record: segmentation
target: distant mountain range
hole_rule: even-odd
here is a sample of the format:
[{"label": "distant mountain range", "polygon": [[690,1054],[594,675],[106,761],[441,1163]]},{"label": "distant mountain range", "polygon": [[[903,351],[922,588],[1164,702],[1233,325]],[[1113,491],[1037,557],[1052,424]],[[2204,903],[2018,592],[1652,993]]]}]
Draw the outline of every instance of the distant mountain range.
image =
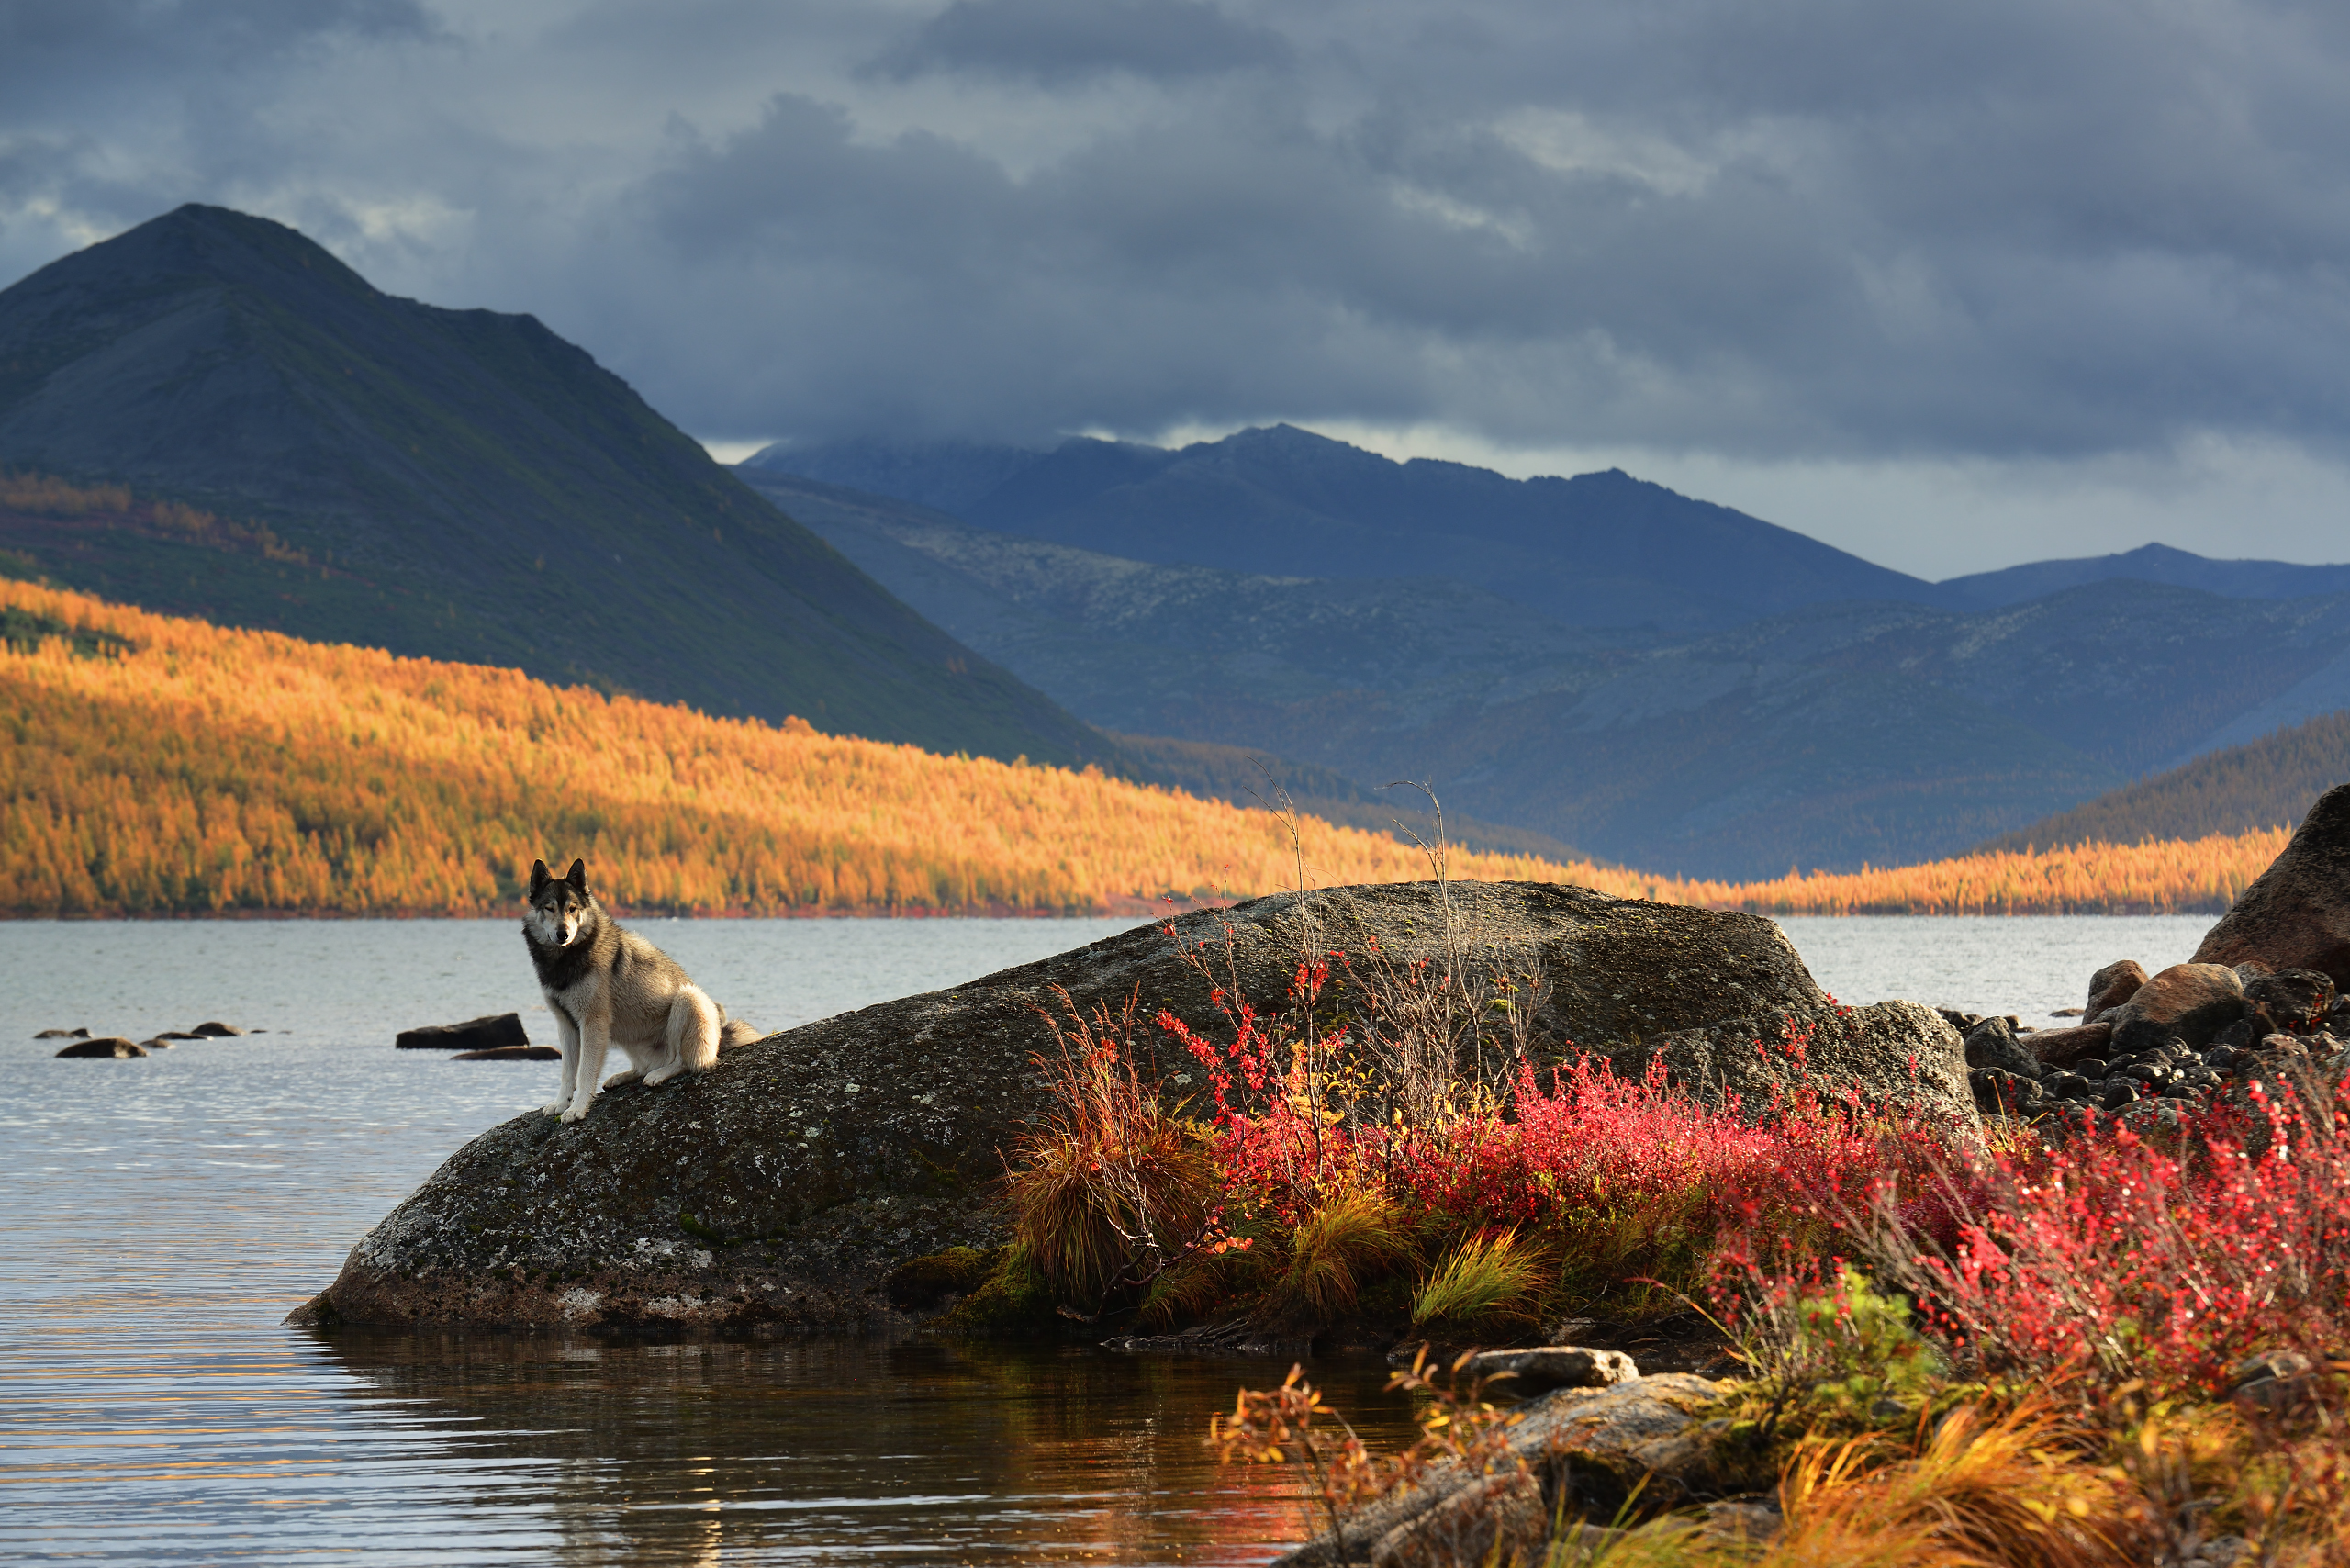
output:
[{"label": "distant mountain range", "polygon": [[1965,611],[1998,608],[2097,582],[2129,579],[2237,598],[2277,599],[2350,592],[2350,566],[2210,559],[2156,543],[2103,557],[2044,561],[1932,583],[1882,567],[1789,530],[1614,471],[1514,481],[1494,471],[1423,458],[1402,463],[1285,424],[1174,450],[1077,437],[1047,451],[954,441],[910,442],[869,437],[761,450],[742,471],[805,477],[922,505],[985,529],[1069,544],[1135,561],[1334,579],[1451,577],[1527,605],[1564,624],[1684,633],[1735,626],[1812,603],[1879,599]]},{"label": "distant mountain range", "polygon": [[[1103,739],[1046,698],[923,620],[835,552],[744,486],[588,355],[527,316],[443,309],[386,296],[293,229],[217,207],[189,206],[53,263],[0,293],[0,467],[129,487],[140,505],[77,510],[27,503],[0,511],[0,557],[9,568],[155,609],[314,638],[505,666],[734,715],[803,716],[822,728],[952,750],[1073,763],[1108,753]],[[186,527],[189,512],[153,507],[158,499],[215,514],[220,526]]]},{"label": "distant mountain range", "polygon": [[[2099,580],[1987,613],[1881,600],[1834,600],[1700,634],[1569,626],[1499,592],[1443,577],[1315,578],[1139,560],[969,523],[933,509],[749,463],[736,471],[932,619],[1102,726],[1253,747],[1363,780],[1431,777],[1454,810],[1539,831],[1606,858],[1680,874],[1744,877],[1953,854],[2210,748],[2245,715],[2321,700],[2350,659],[2350,595],[2255,600],[2122,578]],[[963,493],[989,480],[982,463],[965,462]]]},{"label": "distant mountain range", "polygon": [[800,451],[769,448],[743,465],[914,500],[978,526],[1143,562],[1331,579],[1456,579],[1573,626],[1712,630],[1817,601],[1865,598],[1930,602],[1933,586],[1872,564],[1801,534],[1612,471],[1569,479],[1513,480],[1487,470],[1427,459],[1401,463],[1283,424],[1177,450],[1079,438],[1043,454],[957,442],[930,447],[865,441]]}]

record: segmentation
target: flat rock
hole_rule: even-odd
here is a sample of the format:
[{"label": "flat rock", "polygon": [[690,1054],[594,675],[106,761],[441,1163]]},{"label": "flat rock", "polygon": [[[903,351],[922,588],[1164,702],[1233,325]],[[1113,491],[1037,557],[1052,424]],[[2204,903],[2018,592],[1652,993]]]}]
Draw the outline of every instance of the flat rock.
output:
[{"label": "flat rock", "polygon": [[2276,973],[2293,969],[2315,969],[2328,975],[2338,988],[2350,989],[2350,785],[2339,785],[2319,798],[2283,850],[2211,928],[2195,952],[2194,962],[2229,965],[2255,962]]},{"label": "flat rock", "polygon": [[64,1038],[87,1039],[91,1037],[90,1031],[85,1027],[73,1028],[49,1028],[39,1031],[32,1037],[38,1039]]},{"label": "flat rock", "polygon": [[477,1052],[531,1046],[519,1014],[511,1013],[483,1016],[459,1023],[421,1026],[397,1033],[395,1043],[397,1049],[440,1049]]},{"label": "flat rock", "polygon": [[562,1051],[554,1047],[523,1045],[460,1052],[446,1058],[453,1061],[559,1061],[562,1058]]},{"label": "flat rock", "polygon": [[[530,1113],[476,1137],[360,1242],[330,1288],[295,1316],[378,1324],[557,1327],[613,1336],[705,1338],[849,1327],[892,1320],[882,1282],[899,1263],[957,1246],[986,1248],[1003,1238],[991,1197],[1015,1138],[1048,1108],[1035,1058],[1057,1049],[1047,1021],[1061,986],[1084,1011],[1136,998],[1146,1021],[1162,1007],[1214,1033],[1211,985],[1156,924],[946,991],[901,999],[809,1025],[728,1053],[704,1075],[604,1092],[577,1124]],[[1819,991],[1774,923],[1757,916],[1648,903],[1549,883],[1452,884],[1457,943],[1479,962],[1540,967],[1549,987],[1533,1024],[1545,1060],[1594,1050],[1635,1072],[1655,1057],[1698,1093],[1762,1098],[1800,1082],[1976,1127],[1956,1035],[1929,1010],[1906,1003],[1842,1011]],[[1437,888],[1423,882],[1281,894],[1175,921],[1183,940],[1216,942],[1215,965],[1261,1013],[1282,1007],[1301,943],[1362,956],[1373,943],[1392,964],[1442,956],[1446,935]],[[1136,1037],[1169,1094],[1196,1103],[1205,1092],[1197,1063],[1146,1023]],[[1807,1040],[1808,1069],[1788,1053],[1788,1032]],[[1487,1067],[1496,1078],[1515,1066],[1497,1052]]]},{"label": "flat rock", "polygon": [[1633,1357],[1619,1351],[1563,1345],[1480,1352],[1471,1358],[1466,1370],[1473,1376],[1507,1376],[1506,1392],[1525,1394],[1568,1387],[1604,1387],[1632,1381],[1641,1376]]},{"label": "flat rock", "polygon": [[54,1053],[58,1058],[106,1058],[113,1059],[148,1057],[151,1053],[140,1045],[124,1037],[97,1037],[77,1041]]},{"label": "flat rock", "polygon": [[206,1021],[196,1025],[192,1035],[196,1037],[214,1038],[241,1036],[247,1032],[241,1028],[218,1021]]}]

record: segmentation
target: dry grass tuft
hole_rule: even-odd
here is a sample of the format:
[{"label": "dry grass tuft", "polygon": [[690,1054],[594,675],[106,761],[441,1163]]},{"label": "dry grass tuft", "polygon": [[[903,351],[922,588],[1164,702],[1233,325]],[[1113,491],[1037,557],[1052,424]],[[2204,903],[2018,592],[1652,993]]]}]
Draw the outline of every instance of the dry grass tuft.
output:
[{"label": "dry grass tuft", "polygon": [[1414,1327],[1442,1324],[1462,1327],[1527,1321],[1552,1262],[1539,1244],[1528,1240],[1514,1227],[1463,1239],[1443,1260],[1417,1292],[1413,1313]]}]

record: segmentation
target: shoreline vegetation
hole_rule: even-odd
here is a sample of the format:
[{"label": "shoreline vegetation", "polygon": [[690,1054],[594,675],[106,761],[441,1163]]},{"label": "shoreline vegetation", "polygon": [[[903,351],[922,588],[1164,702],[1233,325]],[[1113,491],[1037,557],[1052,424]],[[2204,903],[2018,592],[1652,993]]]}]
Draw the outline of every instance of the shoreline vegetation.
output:
[{"label": "shoreline vegetation", "polygon": [[[1803,1086],[1766,1105],[1709,1101],[1654,1072],[1627,1080],[1588,1056],[1538,1071],[1518,1037],[1541,977],[1359,963],[1305,952],[1285,1008],[1268,1016],[1218,991],[1218,1019],[1068,1010],[1042,1069],[1055,1109],[1013,1155],[1005,1182],[1012,1240],[970,1269],[947,1325],[970,1332],[1158,1336],[1108,1344],[1183,1351],[1395,1342],[1392,1387],[1413,1394],[1422,1434],[1399,1454],[1371,1452],[1293,1367],[1285,1383],[1245,1388],[1208,1436],[1228,1461],[1292,1467],[1317,1539],[1282,1562],[1646,1568],[1823,1565],[2339,1564],[2350,1552],[2350,1091],[2339,1046],[2312,1023],[2300,1052],[2326,1064],[2247,1070],[2230,1097],[2172,1117],[1956,1121]],[[1716,1331],[1699,1376],[1598,1374],[1523,1401],[1476,1346],[1572,1345],[1596,1369],[1613,1346],[1681,1317]],[[1152,1033],[1181,1045],[1209,1092],[1181,1095],[1146,1069]],[[1755,1047],[1805,1060],[1816,1039],[1795,1031]],[[1204,942],[1187,959],[1213,976],[1222,960]]]},{"label": "shoreline vegetation", "polygon": [[[0,913],[20,916],[502,915],[520,894],[517,868],[555,848],[597,863],[618,909],[635,914],[1141,914],[1230,902],[1295,885],[1298,857],[1324,885],[1401,880],[1425,874],[1421,852],[1384,835],[1304,817],[1293,842],[1287,819],[1111,777],[823,734],[800,719],[772,725],[536,681],[513,670],[417,658],[161,615],[33,583],[0,579]],[[1990,914],[2223,912],[2289,836],[2281,828],[2181,843],[2098,845],[1731,883],[1453,848],[1451,876],[1575,883],[1622,897],[1771,914]]]}]

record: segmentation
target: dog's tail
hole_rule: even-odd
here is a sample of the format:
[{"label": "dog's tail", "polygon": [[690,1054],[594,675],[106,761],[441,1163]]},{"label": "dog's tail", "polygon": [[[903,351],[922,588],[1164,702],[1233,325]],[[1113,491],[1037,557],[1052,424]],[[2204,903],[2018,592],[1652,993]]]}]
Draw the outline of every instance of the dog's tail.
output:
[{"label": "dog's tail", "polygon": [[753,1025],[743,1020],[727,1020],[722,1024],[718,1048],[722,1052],[748,1045],[763,1037],[760,1032]]}]

